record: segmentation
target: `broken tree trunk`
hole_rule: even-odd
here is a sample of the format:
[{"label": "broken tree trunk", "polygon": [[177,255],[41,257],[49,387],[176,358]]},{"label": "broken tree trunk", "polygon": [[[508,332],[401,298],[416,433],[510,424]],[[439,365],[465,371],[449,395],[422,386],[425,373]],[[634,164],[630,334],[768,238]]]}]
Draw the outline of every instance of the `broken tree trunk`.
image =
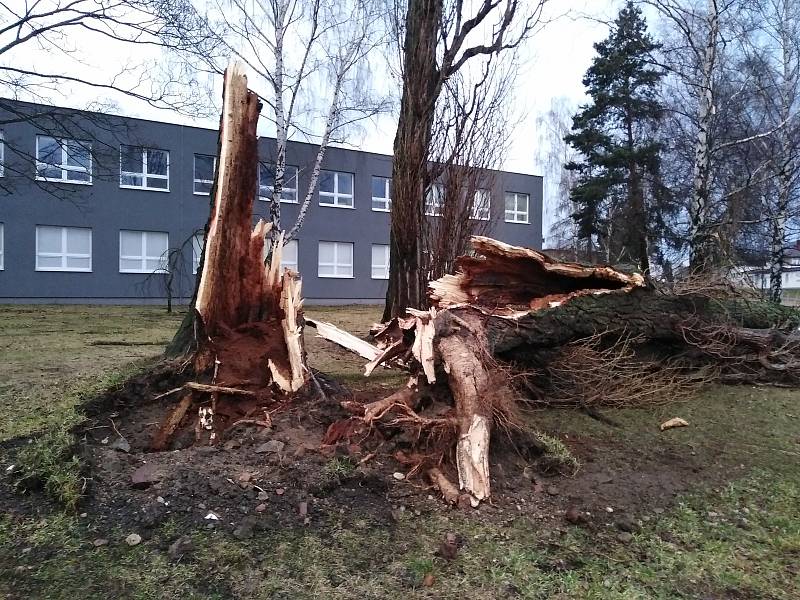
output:
[{"label": "broken tree trunk", "polygon": [[[588,339],[586,352],[574,356],[614,357],[614,366],[625,372],[619,381],[663,377],[654,395],[676,389],[674,381],[693,369],[704,369],[700,380],[800,383],[800,336],[794,331],[800,322],[797,310],[766,303],[696,294],[667,294],[647,286],[643,277],[607,267],[558,262],[535,250],[513,246],[478,235],[471,240],[476,255],[459,258],[456,272],[429,284],[434,307],[428,311],[409,310],[406,317],[396,318],[375,331],[376,348],[382,352],[368,364],[367,373],[379,365],[400,366],[430,383],[446,379],[457,424],[453,457],[461,489],[468,494],[473,505],[490,496],[489,441],[498,424],[505,429],[518,425],[514,406],[522,394],[510,387],[511,375],[548,377],[547,365],[560,359],[559,372],[570,371],[562,352]],[[651,356],[640,369],[628,349],[646,346]],[[356,346],[337,330],[333,336],[330,330],[317,333],[347,347]],[[448,422],[449,416],[432,419],[414,412],[413,425]],[[439,470],[430,475],[437,487],[448,479]],[[405,406],[396,404],[398,416],[407,411]],[[605,373],[601,367],[592,371],[592,377]],[[613,351],[603,355],[602,345],[611,346]],[[453,502],[452,490],[444,494]]]},{"label": "broken tree trunk", "polygon": [[302,341],[302,316],[301,283],[296,274],[288,270],[281,273],[282,234],[278,236],[265,266],[264,243],[271,226],[261,221],[252,227],[253,201],[257,194],[258,151],[256,130],[260,106],[257,95],[247,89],[247,80],[239,64],[226,69],[224,94],[219,166],[213,204],[208,224],[204,258],[195,307],[202,334],[195,359],[196,371],[203,372],[213,368],[215,372],[214,383],[236,387],[241,381],[264,386],[274,382],[283,392],[297,392],[309,378]]},{"label": "broken tree trunk", "polygon": [[[196,399],[201,399],[198,439],[209,431],[210,441],[218,441],[229,424],[253,412],[275,395],[297,393],[312,377],[307,366],[302,334],[303,322],[301,283],[297,273],[280,267],[284,234],[278,234],[268,253],[264,245],[272,226],[261,220],[253,227],[253,202],[257,195],[258,169],[257,128],[260,106],[258,96],[247,88],[247,79],[240,64],[236,63],[227,68],[224,76],[223,111],[220,123],[220,152],[193,314],[192,362],[195,377],[201,381],[184,385]],[[174,414],[169,416],[154,445],[164,449],[181,416]],[[184,403],[177,409],[185,411]]]}]

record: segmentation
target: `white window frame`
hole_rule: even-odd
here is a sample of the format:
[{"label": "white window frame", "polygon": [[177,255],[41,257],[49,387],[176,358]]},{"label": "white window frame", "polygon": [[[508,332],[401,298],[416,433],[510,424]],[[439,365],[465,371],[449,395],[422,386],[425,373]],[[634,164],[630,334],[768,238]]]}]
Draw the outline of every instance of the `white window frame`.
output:
[{"label": "white window frame", "polygon": [[435,183],[430,185],[426,191],[425,198],[424,214],[427,216],[432,216],[437,217],[441,216],[444,200],[445,191],[443,184]]},{"label": "white window frame", "polygon": [[[392,199],[390,194],[391,186],[391,177],[372,176],[372,183],[374,186],[374,179],[384,179],[384,196],[380,197],[372,196],[372,201],[371,210],[378,212],[391,212]],[[376,207],[376,203],[383,204],[383,208]]]},{"label": "white window frame", "polygon": [[[285,244],[282,249],[281,258],[281,269],[288,268],[295,272],[299,272],[299,243],[297,239],[294,239]],[[286,253],[286,248],[291,246],[295,248],[295,261],[285,261]]]},{"label": "white window frame", "polygon": [[[43,272],[92,272],[92,228],[62,226],[36,225],[36,261],[35,270]],[[68,230],[77,230],[75,229],[89,230],[89,254],[70,253],[66,252]],[[56,253],[44,252],[39,252],[39,242],[40,232],[42,228],[61,229],[61,252]],[[39,257],[61,257],[62,267],[43,267],[39,266]],[[89,258],[89,266],[86,268],[66,267],[67,258]]]},{"label": "white window frame", "polygon": [[[322,170],[320,174],[325,173],[333,174],[334,178],[334,192],[328,192],[322,191],[318,183],[319,205],[333,207],[349,209],[355,209],[354,202],[355,176],[353,173],[341,171]],[[339,192],[339,175],[348,175],[351,179],[351,194]],[[341,203],[341,199],[350,199],[350,205]],[[332,202],[324,202],[322,198],[329,198]]]},{"label": "white window frame", "polygon": [[4,270],[4,223],[0,222],[0,271]]},{"label": "white window frame", "polygon": [[[61,138],[49,135],[36,134],[36,173],[35,180],[81,185],[92,185],[92,178],[93,163],[90,143],[68,138]],[[39,159],[40,138],[49,138],[55,140],[60,147],[61,153],[61,164],[53,164],[44,162]],[[88,158],[89,162],[88,167],[76,166],[67,164],[68,154],[66,142],[73,142],[79,144],[88,149]],[[40,176],[40,169],[49,167],[61,170],[61,177],[59,178]],[[70,171],[75,172],[87,173],[89,177],[88,181],[71,180],[66,177]]]},{"label": "white window frame", "polygon": [[[143,274],[162,273],[169,273],[168,257],[163,253],[158,257],[146,255],[147,238],[147,234],[167,235],[167,241],[165,253],[169,253],[169,237],[168,232],[133,230],[120,230],[119,237],[119,273]],[[141,255],[122,255],[122,237],[123,233],[141,233]],[[139,269],[122,269],[122,259],[129,260],[140,260],[142,267]],[[154,270],[148,270],[145,266],[147,260],[158,260],[160,263],[159,267]]]},{"label": "white window frame", "polygon": [[[530,194],[518,192],[512,192],[506,191],[504,197],[504,208],[505,222],[509,223],[528,224],[530,223]],[[514,199],[514,208],[511,210],[508,209],[508,201],[512,196]],[[525,199],[525,210],[520,210],[520,199]],[[518,218],[522,215],[524,215],[524,220]]]},{"label": "white window frame", "polygon": [[[371,279],[382,280],[389,280],[390,246],[386,244],[372,244],[371,249]],[[377,248],[381,248],[385,249],[385,264],[377,264],[375,261],[375,251]],[[381,276],[375,276],[376,269],[381,269],[383,273]]]},{"label": "white window frame", "polygon": [[[198,156],[206,158],[213,158],[212,178],[216,171],[217,165],[217,157],[215,156],[195,153],[193,160],[193,195],[210,196],[211,190],[208,192],[198,192],[195,185],[199,183],[213,186],[213,178],[210,180],[198,179],[196,176],[196,160]],[[169,156],[167,161],[168,167],[167,171],[169,175]]]},{"label": "white window frame", "polygon": [[192,238],[192,274],[197,274],[204,243],[204,233],[195,233]]},{"label": "white window frame", "polygon": [[[170,192],[170,154],[169,150],[151,147],[144,147],[126,144],[121,144],[120,149],[120,188],[124,189],[145,190],[149,191],[166,192]],[[122,165],[123,147],[134,148],[140,148],[142,155],[142,170],[138,172],[122,170]],[[157,151],[166,153],[166,175],[156,174],[150,174],[147,170],[148,151]],[[142,186],[127,184],[123,184],[122,179],[125,175],[130,176],[140,176],[142,179]],[[166,180],[166,188],[161,188],[151,187],[146,185],[148,178]]]},{"label": "white window frame", "polygon": [[[471,210],[471,218],[475,220],[481,220],[486,221],[490,220],[491,212],[491,191],[483,188],[475,189]],[[482,198],[482,202],[479,205],[479,198]],[[479,206],[481,208],[480,213],[478,210]]]},{"label": "white window frame", "polygon": [[[355,252],[354,243],[350,242],[326,241],[322,240],[318,242],[318,278],[335,278],[354,279],[354,264]],[[341,264],[338,262],[339,246],[345,244],[349,245],[351,249],[350,253],[351,261],[349,265],[350,269],[350,274],[338,274],[341,265],[347,267],[347,264]],[[320,260],[320,249],[323,244],[333,244],[334,254],[334,262],[330,263],[322,263]],[[321,274],[319,268],[322,266],[332,266],[334,269],[334,274]]]},{"label": "white window frame", "polygon": [[[280,202],[290,204],[299,204],[298,193],[298,188],[299,168],[292,165],[285,165],[284,182],[294,181],[294,187],[283,186],[281,192],[281,197]],[[259,199],[263,201],[272,201],[273,186],[261,185],[261,170],[269,166],[264,163],[259,163],[258,186],[258,191]],[[283,196],[288,192],[292,193],[294,199],[288,199]],[[288,177],[288,171],[294,169],[294,177]],[[273,179],[274,182],[274,174]]]}]

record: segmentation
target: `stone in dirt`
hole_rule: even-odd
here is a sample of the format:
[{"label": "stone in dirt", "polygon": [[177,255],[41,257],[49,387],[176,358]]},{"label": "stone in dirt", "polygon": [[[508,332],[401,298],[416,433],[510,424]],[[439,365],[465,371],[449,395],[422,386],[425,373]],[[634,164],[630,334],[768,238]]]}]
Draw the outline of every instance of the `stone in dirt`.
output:
[{"label": "stone in dirt", "polygon": [[637,522],[632,518],[628,516],[620,516],[616,521],[616,525],[618,529],[624,532],[632,533],[638,530],[639,527]]},{"label": "stone in dirt", "polygon": [[156,465],[152,463],[146,463],[135,470],[131,476],[131,484],[134,488],[141,489],[145,489],[149,487],[160,480],[162,476],[158,470]]},{"label": "stone in dirt", "polygon": [[580,524],[585,522],[585,516],[579,509],[574,506],[570,506],[565,513],[565,519],[569,522],[573,524]]},{"label": "stone in dirt", "polygon": [[139,534],[131,533],[125,539],[126,544],[130,546],[135,546],[142,542],[142,538]]},{"label": "stone in dirt", "polygon": [[401,481],[405,479],[405,475],[403,473],[399,472],[394,472],[393,475],[394,479]]},{"label": "stone in dirt", "polygon": [[270,453],[278,453],[282,452],[285,446],[285,443],[281,441],[273,439],[260,445],[255,449],[255,453],[263,454]]},{"label": "stone in dirt", "polygon": [[269,498],[269,494],[267,492],[263,491],[259,491],[257,495],[257,500],[264,501],[262,500],[266,500]]},{"label": "stone in dirt", "polygon": [[109,448],[123,452],[128,453],[130,452],[131,448],[130,444],[125,438],[120,436],[116,439],[110,444],[109,443]]},{"label": "stone in dirt", "polygon": [[186,554],[194,550],[194,545],[190,536],[186,535],[182,535],[169,546],[168,551],[169,557],[173,560],[177,560],[181,558]]},{"label": "stone in dirt", "polygon": [[265,511],[267,510],[267,506],[265,503],[261,503],[263,504],[260,504],[255,507],[255,511],[260,513]]},{"label": "stone in dirt", "polygon": [[626,544],[631,542],[633,538],[632,534],[628,532],[622,532],[617,535],[617,540],[621,542]]},{"label": "stone in dirt", "polygon": [[99,538],[97,539],[96,539],[92,542],[95,548],[96,547],[101,547],[109,544],[109,540],[104,538]]},{"label": "stone in dirt", "polygon": [[298,512],[299,516],[304,517],[307,515],[308,511],[308,503],[305,501],[303,501],[299,503],[298,508]]},{"label": "stone in dirt", "polygon": [[233,532],[234,537],[241,540],[248,539],[253,536],[255,526],[258,522],[252,517],[245,517]]},{"label": "stone in dirt", "polygon": [[556,496],[560,493],[557,487],[553,485],[549,486],[548,485],[547,491],[546,489],[548,495],[552,496]]}]

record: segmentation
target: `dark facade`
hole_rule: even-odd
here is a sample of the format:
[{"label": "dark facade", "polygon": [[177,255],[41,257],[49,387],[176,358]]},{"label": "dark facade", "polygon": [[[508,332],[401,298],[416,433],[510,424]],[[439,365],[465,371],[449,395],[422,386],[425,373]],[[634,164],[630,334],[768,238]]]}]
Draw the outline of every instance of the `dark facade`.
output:
[{"label": "dark facade", "polygon": [[[202,231],[209,213],[209,197],[201,180],[195,184],[195,155],[200,156],[198,175],[202,177],[203,157],[217,154],[217,131],[207,129],[19,103],[14,113],[3,115],[3,175],[0,179],[0,302],[146,303],[164,301],[168,281],[174,298],[187,298],[193,290],[193,236]],[[340,195],[316,193],[295,248],[287,254],[288,261],[295,250],[305,298],[316,303],[379,302],[385,296],[386,280],[379,278],[381,269],[373,269],[373,246],[388,245],[390,213],[372,209],[373,177],[391,177],[391,156],[329,147],[324,162],[326,190],[338,184]],[[502,172],[496,174],[490,204],[492,235],[509,243],[542,248],[542,182],[540,177]],[[298,168],[297,200],[301,202],[314,160],[316,147],[294,142],[288,148],[287,165]],[[528,196],[527,223],[506,223],[505,196],[508,191]],[[300,203],[286,202],[282,204],[283,227],[292,226]],[[268,163],[274,141],[263,137],[258,144],[264,161]],[[254,219],[268,214],[268,201],[255,200]],[[171,266],[172,277],[158,271],[158,255]]]}]

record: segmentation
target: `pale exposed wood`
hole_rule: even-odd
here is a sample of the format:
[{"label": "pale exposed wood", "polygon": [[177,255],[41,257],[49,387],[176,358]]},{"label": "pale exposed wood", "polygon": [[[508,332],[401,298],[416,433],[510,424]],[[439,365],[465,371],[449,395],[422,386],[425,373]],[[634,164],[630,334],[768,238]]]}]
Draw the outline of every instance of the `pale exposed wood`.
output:
[{"label": "pale exposed wood", "polygon": [[412,353],[422,366],[423,370],[427,379],[428,383],[432,384],[436,382],[434,349],[433,348],[433,342],[435,334],[435,329],[434,320],[436,316],[436,309],[432,308],[428,311],[420,311],[413,309],[408,309],[408,313],[415,317],[415,338],[412,347]]},{"label": "pale exposed wood", "polygon": [[460,494],[458,488],[437,468],[430,468],[427,473],[431,482],[439,491],[447,503],[454,505],[458,503]]},{"label": "pale exposed wood", "polygon": [[[224,79],[223,112],[220,129],[221,147],[215,195],[209,223],[205,254],[195,307],[205,326],[206,333],[211,336],[216,335],[218,325],[233,327],[247,318],[250,309],[242,311],[252,283],[241,275],[252,270],[248,264],[239,264],[237,269],[231,269],[231,256],[237,261],[249,258],[251,232],[252,206],[257,190],[257,140],[256,129],[260,107],[257,95],[247,89],[247,78],[242,64],[237,62],[227,68]],[[254,260],[260,262],[260,254]]]},{"label": "pale exposed wood", "polygon": [[456,461],[459,477],[459,484],[476,502],[488,498],[491,494],[488,457],[492,422],[492,408],[491,395],[497,392],[491,386],[488,372],[479,354],[486,345],[485,336],[476,335],[475,331],[480,331],[480,321],[468,322],[469,328],[462,327],[438,339],[437,349],[442,359],[456,408],[459,427],[459,436],[456,449]]},{"label": "pale exposed wood", "polygon": [[152,450],[159,451],[164,450],[168,445],[175,431],[180,423],[183,419],[192,403],[192,396],[190,393],[183,396],[177,405],[164,422],[159,430],[154,437],[151,446]]},{"label": "pale exposed wood", "polygon": [[305,319],[306,324],[316,329],[318,337],[328,340],[370,361],[378,357],[381,353],[380,349],[366,341],[341,329],[330,323],[308,318]]},{"label": "pale exposed wood", "polygon": [[466,304],[480,306],[484,311],[492,314],[521,315],[528,311],[552,307],[581,295],[628,291],[646,284],[640,273],[628,274],[606,266],[592,266],[557,261],[533,249],[514,246],[483,236],[472,236],[471,243],[478,257],[462,256],[457,261],[455,275],[448,275],[429,283],[431,300],[440,308],[451,308]]},{"label": "pale exposed wood", "polygon": [[186,388],[209,393],[220,393],[234,395],[240,395],[250,397],[257,397],[257,393],[252,391],[236,388],[216,385],[204,384],[196,382],[189,382],[183,385]]},{"label": "pale exposed wood", "polygon": [[[302,343],[302,327],[299,322],[298,317],[302,308],[302,300],[300,296],[301,286],[300,280],[287,270],[282,277],[282,284],[280,305],[284,316],[280,323],[288,354],[288,365],[284,366],[271,359],[268,360],[268,367],[276,384],[283,390],[287,392],[295,392],[302,388],[309,376],[309,371],[305,364],[305,353]],[[277,256],[273,256],[273,263],[280,261],[280,251]]]}]

